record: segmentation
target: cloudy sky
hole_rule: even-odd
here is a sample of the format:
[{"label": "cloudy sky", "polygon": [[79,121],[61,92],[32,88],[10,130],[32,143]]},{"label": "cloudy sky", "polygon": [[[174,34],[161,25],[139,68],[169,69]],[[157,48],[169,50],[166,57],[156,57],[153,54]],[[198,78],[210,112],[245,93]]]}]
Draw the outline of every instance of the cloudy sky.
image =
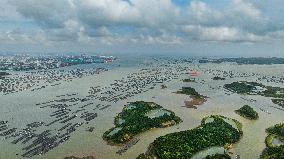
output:
[{"label": "cloudy sky", "polygon": [[95,53],[107,53],[116,54],[121,53],[138,54],[181,54],[206,56],[284,56],[284,0],[0,0],[0,53],[11,52],[54,53],[80,52]]}]

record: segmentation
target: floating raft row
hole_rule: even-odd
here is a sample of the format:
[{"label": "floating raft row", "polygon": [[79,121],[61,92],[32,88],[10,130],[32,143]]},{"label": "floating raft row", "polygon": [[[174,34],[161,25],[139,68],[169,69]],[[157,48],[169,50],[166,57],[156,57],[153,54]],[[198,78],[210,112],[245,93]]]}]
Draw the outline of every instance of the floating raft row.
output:
[{"label": "floating raft row", "polygon": [[[24,151],[27,151],[21,156],[26,157],[28,157],[29,158],[34,156],[37,155],[43,154],[53,149],[54,148],[70,139],[70,134],[76,130],[76,127],[78,127],[82,125],[84,123],[77,123],[72,125],[72,123],[68,123],[59,130],[57,130],[61,132],[66,129],[66,130],[67,131],[62,134],[57,133],[55,136],[51,136],[51,130],[46,130],[39,134],[31,134],[28,138],[29,142],[32,139],[34,139],[31,143],[23,148]],[[17,143],[25,138],[26,138],[27,135],[24,135],[22,136],[16,140],[14,140],[14,143]]]},{"label": "floating raft row", "polygon": [[26,132],[24,133],[19,135],[22,136],[12,141],[11,143],[16,144],[28,137],[32,135],[31,134],[30,132]]},{"label": "floating raft row", "polygon": [[43,122],[34,122],[26,125],[28,126],[26,127],[32,128],[36,128],[41,126],[45,123]]},{"label": "floating raft row", "polygon": [[7,125],[4,125],[0,126],[0,132],[3,131],[4,131],[8,129],[8,126]]},{"label": "floating raft row", "polygon": [[8,121],[0,121],[0,125],[3,125],[8,123]]},{"label": "floating raft row", "polygon": [[73,119],[77,117],[77,115],[72,115],[74,116],[69,117],[66,119],[60,122],[60,123],[64,123],[68,122]]},{"label": "floating raft row", "polygon": [[51,122],[45,125],[45,126],[49,126],[59,121],[69,117],[67,114],[66,116],[62,117]]},{"label": "floating raft row", "polygon": [[81,114],[80,118],[84,118],[85,121],[90,121],[96,118],[97,117],[97,113],[92,113],[86,112]]},{"label": "floating raft row", "polygon": [[69,123],[65,125],[59,129],[58,130],[58,131],[62,131],[71,125],[73,124],[71,123]]},{"label": "floating raft row", "polygon": [[12,128],[0,134],[0,136],[6,136],[11,134],[15,132],[16,132],[17,128]]},{"label": "floating raft row", "polygon": [[107,105],[103,107],[98,110],[103,110],[111,106],[112,105]]}]

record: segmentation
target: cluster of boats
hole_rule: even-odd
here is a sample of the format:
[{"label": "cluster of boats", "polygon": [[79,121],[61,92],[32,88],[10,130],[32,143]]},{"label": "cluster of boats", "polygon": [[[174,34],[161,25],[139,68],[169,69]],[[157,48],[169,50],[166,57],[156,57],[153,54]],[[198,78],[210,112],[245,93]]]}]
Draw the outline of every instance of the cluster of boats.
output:
[{"label": "cluster of boats", "polygon": [[0,78],[0,94],[1,92],[5,95],[12,93],[15,93],[27,90],[36,91],[43,89],[47,87],[53,87],[62,84],[62,82],[71,82],[73,79],[80,78],[87,76],[91,76],[95,74],[98,74],[102,72],[108,71],[108,69],[104,68],[95,68],[91,69],[83,69],[61,70],[54,70],[34,71],[22,73],[13,73],[10,75]]}]

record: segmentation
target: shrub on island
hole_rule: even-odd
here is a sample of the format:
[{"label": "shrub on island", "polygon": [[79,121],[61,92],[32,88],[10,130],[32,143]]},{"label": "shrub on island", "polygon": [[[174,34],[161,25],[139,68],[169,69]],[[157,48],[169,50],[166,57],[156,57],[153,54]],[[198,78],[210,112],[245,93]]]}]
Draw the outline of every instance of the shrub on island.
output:
[{"label": "shrub on island", "polygon": [[278,105],[284,108],[284,99],[272,99],[272,101],[273,103]]},{"label": "shrub on island", "polygon": [[234,82],[229,84],[225,84],[224,87],[226,89],[233,92],[240,94],[256,95],[260,95],[266,97],[270,97],[274,99],[271,99],[273,103],[278,105],[282,107],[284,107],[284,88],[278,87],[266,86],[260,83],[254,82],[241,81],[237,82]]},{"label": "shrub on island", "polygon": [[255,91],[257,87],[259,87],[264,88],[265,86],[259,83],[255,82],[240,81],[238,82],[234,82],[229,84],[225,84],[224,87],[226,89],[236,93],[243,94],[255,94],[254,89]]},{"label": "shrub on island", "polygon": [[192,108],[197,108],[198,105],[202,105],[203,104],[207,101],[207,97],[199,94],[194,88],[188,87],[182,87],[182,89],[176,92],[179,94],[182,94],[189,95],[192,99],[189,101],[186,100],[184,103],[185,103],[185,107]]},{"label": "shrub on island", "polygon": [[178,91],[177,92],[177,93],[182,94],[190,95],[192,97],[198,98],[202,97],[194,88],[188,87],[182,87],[182,89]]},{"label": "shrub on island", "polygon": [[284,123],[280,123],[282,124],[277,124],[271,127],[266,129],[266,131],[270,134],[274,134],[279,136],[284,137]]},{"label": "shrub on island", "polygon": [[282,159],[284,155],[284,145],[277,147],[270,147],[265,149],[260,157],[262,159]]},{"label": "shrub on island", "polygon": [[247,118],[251,120],[255,120],[259,118],[258,113],[251,107],[247,105],[244,105],[244,106],[237,110],[235,110],[236,113],[243,117]]}]

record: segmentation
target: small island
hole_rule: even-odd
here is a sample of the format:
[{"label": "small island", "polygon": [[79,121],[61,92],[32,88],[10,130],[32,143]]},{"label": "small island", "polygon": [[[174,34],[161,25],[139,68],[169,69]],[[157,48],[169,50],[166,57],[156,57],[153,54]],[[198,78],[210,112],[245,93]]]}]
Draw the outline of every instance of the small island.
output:
[{"label": "small island", "polygon": [[284,123],[280,123],[282,124],[277,124],[267,129],[266,130],[266,131],[268,134],[265,141],[267,147],[263,152],[261,156],[262,159],[278,159],[283,158],[284,154]]},{"label": "small island", "polygon": [[179,94],[183,94],[190,95],[192,97],[199,98],[203,95],[201,95],[193,88],[189,87],[182,87],[182,89],[176,92]]},{"label": "small island", "polygon": [[259,118],[258,113],[251,107],[247,105],[244,105],[244,106],[237,110],[234,111],[241,116],[251,120],[255,120]]},{"label": "small island", "polygon": [[114,144],[116,145],[123,144],[131,140],[134,136],[138,134],[146,131],[153,128],[161,128],[171,126],[179,123],[183,121],[179,117],[175,116],[175,113],[169,110],[165,109],[161,106],[157,104],[152,102],[137,101],[128,104],[123,108],[122,112],[118,114],[115,118],[114,122],[115,126],[107,131],[103,135],[103,139],[107,141],[110,145]]},{"label": "small island", "polygon": [[188,87],[182,87],[182,89],[176,92],[179,94],[182,94],[189,95],[191,99],[192,98],[190,101],[184,101],[185,105],[185,107],[192,108],[197,108],[196,106],[204,104],[207,100],[206,98],[208,97],[199,94],[194,88]]},{"label": "small island", "polygon": [[242,134],[242,130],[241,125],[238,121],[222,116],[213,115],[202,119],[201,125],[199,127],[189,130],[172,133],[157,138],[148,148],[147,152],[138,156],[137,159],[150,159],[154,158],[159,159],[166,159],[189,158],[194,157],[197,153],[201,151],[205,151],[213,147],[218,147],[222,148],[231,147],[226,145],[233,144],[240,140]]},{"label": "small island", "polygon": [[247,94],[251,95],[256,94],[262,91],[264,91],[265,87],[265,86],[259,83],[255,82],[240,81],[238,82],[234,82],[229,84],[225,84],[224,87],[226,89],[239,94]]},{"label": "small island", "polygon": [[272,98],[271,100],[273,103],[278,105],[284,108],[284,88],[277,87],[267,86],[265,91],[264,91],[259,94],[266,97],[270,97]]},{"label": "small island", "polygon": [[224,87],[226,89],[232,92],[234,92],[239,94],[250,95],[260,95],[266,97],[270,97],[273,103],[278,105],[282,107],[284,107],[284,88],[278,87],[266,86],[260,83],[254,82],[241,81],[237,82],[234,82],[229,84],[225,84]]}]

